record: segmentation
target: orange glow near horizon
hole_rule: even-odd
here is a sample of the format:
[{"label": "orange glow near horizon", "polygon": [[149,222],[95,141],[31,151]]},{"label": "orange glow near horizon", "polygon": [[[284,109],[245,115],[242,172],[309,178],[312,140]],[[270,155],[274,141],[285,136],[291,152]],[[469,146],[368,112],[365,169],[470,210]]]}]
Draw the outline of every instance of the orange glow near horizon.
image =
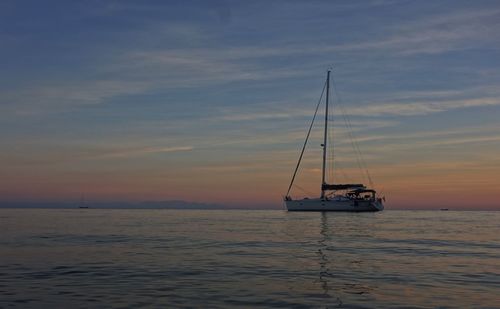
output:
[{"label": "orange glow near horizon", "polygon": [[[189,170],[176,169],[174,174],[170,170],[145,172],[139,171],[124,172],[120,171],[100,175],[98,171],[91,173],[62,173],[46,177],[49,171],[41,171],[37,177],[13,173],[9,175],[8,181],[2,180],[0,194],[4,200],[77,201],[83,193],[88,201],[147,201],[182,200],[203,203],[216,203],[229,206],[280,208],[282,199],[291,176],[289,169],[281,165],[258,167],[258,163],[248,163],[240,166],[213,168],[193,168]],[[499,209],[500,192],[496,189],[500,186],[499,176],[500,170],[491,166],[480,166],[473,169],[458,168],[452,163],[434,164],[402,164],[374,167],[370,169],[375,181],[375,187],[379,193],[387,198],[387,209],[434,209],[443,207],[455,209]],[[305,169],[298,177],[299,186],[314,195],[319,193],[319,183],[320,173],[318,169]],[[304,196],[300,190],[294,189],[291,196]],[[353,170],[345,169],[344,172],[355,174]]]}]

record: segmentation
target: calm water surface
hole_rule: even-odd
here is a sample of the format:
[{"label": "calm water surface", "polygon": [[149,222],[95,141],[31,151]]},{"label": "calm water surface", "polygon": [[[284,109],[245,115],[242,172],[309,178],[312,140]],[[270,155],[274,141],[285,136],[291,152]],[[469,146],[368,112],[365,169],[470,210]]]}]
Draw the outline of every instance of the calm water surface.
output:
[{"label": "calm water surface", "polygon": [[157,307],[174,308],[194,307],[213,308],[254,307],[311,308],[500,308],[500,212],[385,211],[380,213],[355,214],[343,213],[288,213],[284,211],[112,210],[86,209],[62,210],[0,209],[0,307],[47,308]]}]

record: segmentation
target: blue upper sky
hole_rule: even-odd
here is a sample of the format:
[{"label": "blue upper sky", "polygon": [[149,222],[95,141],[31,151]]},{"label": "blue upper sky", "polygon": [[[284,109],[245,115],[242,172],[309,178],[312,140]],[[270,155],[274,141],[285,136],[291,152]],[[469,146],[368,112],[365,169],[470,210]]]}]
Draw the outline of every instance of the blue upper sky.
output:
[{"label": "blue upper sky", "polygon": [[[480,206],[495,207],[500,181],[500,3],[496,1],[373,1],[3,1],[0,5],[0,90],[0,194],[4,200],[69,200],[83,192],[97,200],[141,200],[182,199],[223,203],[276,205],[287,186],[307,126],[320,93],[327,68],[331,66],[340,98],[374,177],[399,208],[424,198],[436,205],[453,199],[470,203],[474,195],[465,191],[480,190]],[[317,186],[306,179],[316,179],[319,157],[312,155],[304,165],[304,187],[314,191]],[[344,132],[339,126],[338,166],[350,174],[349,143],[341,143]]]}]

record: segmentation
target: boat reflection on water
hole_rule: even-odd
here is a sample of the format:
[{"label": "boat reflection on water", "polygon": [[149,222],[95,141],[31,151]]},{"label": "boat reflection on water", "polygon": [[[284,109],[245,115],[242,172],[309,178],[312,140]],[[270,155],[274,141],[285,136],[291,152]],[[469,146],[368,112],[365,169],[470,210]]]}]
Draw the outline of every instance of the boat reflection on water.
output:
[{"label": "boat reflection on water", "polygon": [[343,243],[346,241],[345,236],[349,235],[349,238],[356,237],[369,237],[367,232],[371,226],[361,226],[355,223],[349,226],[343,224],[335,225],[339,221],[334,219],[335,213],[322,212],[321,214],[317,253],[319,264],[319,271],[318,282],[322,288],[323,297],[330,299],[327,308],[344,307],[343,299],[349,303],[355,299],[360,300],[370,298],[370,292],[374,290],[372,287],[352,280],[352,275],[359,268],[367,267],[364,258],[360,252],[358,253],[355,247],[355,243],[346,247]]},{"label": "boat reflection on water", "polygon": [[319,275],[319,282],[323,291],[324,297],[333,299],[337,307],[341,307],[342,303],[341,299],[337,296],[331,295],[333,292],[329,281],[333,278],[333,274],[331,272],[329,268],[328,251],[327,253],[330,234],[330,230],[328,225],[327,216],[325,212],[321,212],[320,237],[318,243],[319,247],[317,253],[318,253],[320,270]]}]

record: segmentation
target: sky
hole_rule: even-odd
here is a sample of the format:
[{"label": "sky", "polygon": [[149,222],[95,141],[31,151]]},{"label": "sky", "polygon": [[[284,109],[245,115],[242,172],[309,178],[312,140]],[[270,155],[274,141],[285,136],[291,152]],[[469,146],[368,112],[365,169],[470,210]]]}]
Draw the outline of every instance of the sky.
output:
[{"label": "sky", "polygon": [[[6,202],[46,202],[77,201],[83,193],[88,201],[148,201],[181,200],[241,207],[280,208],[329,67],[336,85],[333,97],[335,181],[363,181],[340,112],[349,116],[353,133],[378,191],[387,198],[386,208],[437,209],[500,209],[500,3],[496,1],[395,1],[389,0],[355,1],[41,1],[1,1],[0,7],[0,200]],[[292,195],[319,195],[321,175],[320,121],[315,128]]]}]

